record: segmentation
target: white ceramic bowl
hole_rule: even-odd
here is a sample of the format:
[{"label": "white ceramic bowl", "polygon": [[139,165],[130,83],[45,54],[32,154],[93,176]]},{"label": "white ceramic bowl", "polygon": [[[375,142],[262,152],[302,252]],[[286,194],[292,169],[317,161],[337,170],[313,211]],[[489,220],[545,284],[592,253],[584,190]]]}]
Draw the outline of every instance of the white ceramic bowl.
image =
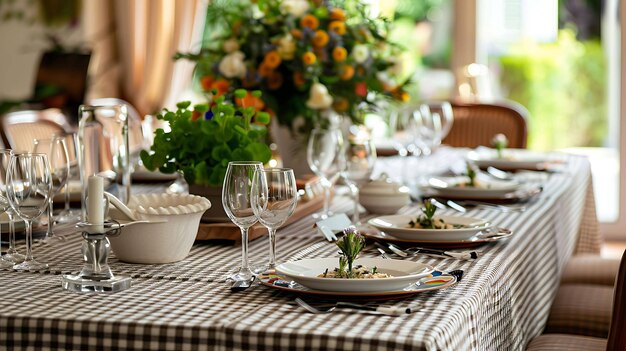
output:
[{"label": "white ceramic bowl", "polygon": [[211,207],[211,203],[206,198],[193,195],[151,194],[133,195],[128,205],[142,220],[161,221],[157,223],[138,223],[123,227],[119,236],[109,237],[115,255],[119,260],[130,263],[157,264],[177,262],[187,257],[196,237],[201,217],[204,212]]},{"label": "white ceramic bowl", "polygon": [[409,189],[397,183],[392,182],[390,178],[386,174],[382,174],[380,178],[372,181],[368,183],[360,190],[359,199],[360,204],[370,213],[381,214],[393,214],[403,207],[410,203]]}]

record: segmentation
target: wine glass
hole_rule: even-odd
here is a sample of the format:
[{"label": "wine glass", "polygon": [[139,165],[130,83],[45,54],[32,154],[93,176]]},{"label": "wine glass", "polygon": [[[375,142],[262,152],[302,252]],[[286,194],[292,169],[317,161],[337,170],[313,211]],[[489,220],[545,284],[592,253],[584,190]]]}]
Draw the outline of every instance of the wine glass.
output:
[{"label": "wine glass", "polygon": [[59,223],[70,223],[78,221],[81,215],[79,210],[74,210],[70,208],[70,197],[71,193],[70,184],[72,180],[80,181],[80,178],[78,164],[78,153],[77,149],[78,143],[78,138],[77,133],[73,132],[64,134],[63,135],[68,155],[69,169],[68,179],[65,184],[64,195],[64,209],[57,215],[56,220]]},{"label": "wine glass", "polygon": [[[8,210],[10,209],[10,205],[6,196],[6,188],[4,185],[4,180],[1,182],[2,186],[0,190],[0,212],[6,212],[9,217],[9,225],[10,227],[9,234],[11,237],[12,220],[11,215],[9,215]],[[16,257],[9,256],[10,250],[3,257],[0,251],[0,268],[9,268],[13,266],[16,262],[13,261]],[[2,167],[0,168],[2,176],[6,174],[4,166],[7,165],[3,162],[6,160],[10,160],[11,154],[12,156],[12,151],[7,149],[2,149],[0,152],[0,156],[2,159]],[[9,242],[11,247],[15,250],[14,243],[14,238],[12,241],[10,236]]]},{"label": "wine glass", "polygon": [[50,169],[50,174],[52,181],[52,191],[48,199],[47,216],[48,214],[48,226],[45,240],[47,241],[56,237],[53,230],[54,223],[53,210],[53,198],[67,183],[70,171],[70,167],[69,158],[64,136],[55,136],[51,139],[35,139],[33,153],[42,153],[47,155]]},{"label": "wine glass", "polygon": [[224,181],[222,192],[222,205],[227,215],[236,226],[240,227],[242,238],[242,263],[239,271],[228,278],[235,281],[246,281],[251,279],[254,275],[249,266],[248,257],[248,231],[251,226],[257,222],[257,217],[253,210],[251,202],[251,189],[253,181],[253,176],[255,171],[263,169],[262,163],[254,161],[231,161],[228,165]]},{"label": "wine glass", "polygon": [[15,241],[15,233],[14,212],[6,198],[6,176],[10,159],[13,154],[12,150],[6,149],[2,149],[0,152],[0,196],[5,200],[2,207],[5,207],[8,218],[9,232],[9,247],[6,253],[2,258],[6,261],[11,262],[11,266],[14,264],[23,262],[25,258],[25,255],[19,253],[16,248]]},{"label": "wine glass", "polygon": [[453,123],[453,110],[451,104],[446,101],[440,102],[431,102],[420,105],[420,134],[422,142],[423,155],[430,155],[434,149],[440,145],[442,141],[449,132]]},{"label": "wine glass", "polygon": [[7,197],[10,204],[16,214],[26,221],[26,258],[22,263],[16,264],[13,268],[17,270],[39,270],[46,269],[49,265],[35,261],[32,252],[32,222],[41,215],[46,208],[52,188],[52,181],[49,168],[47,155],[43,154],[25,153],[17,153],[11,157],[9,164],[6,181],[7,187]]},{"label": "wine glass", "polygon": [[268,169],[260,169],[255,172],[253,177],[251,202],[252,208],[260,223],[264,225],[268,230],[270,247],[269,252],[269,258],[268,271],[274,271],[276,264],[275,254],[276,242],[276,230],[287,221],[288,218],[294,213],[297,203],[297,191],[296,182],[293,170],[288,168],[272,168]]},{"label": "wine glass", "polygon": [[338,178],[344,165],[343,144],[343,137],[341,131],[335,128],[327,129],[316,128],[311,132],[308,143],[307,150],[307,161],[311,169],[320,179],[321,184],[324,188],[324,202],[322,212],[313,215],[314,218],[329,218],[332,214],[329,209],[330,201],[330,191],[332,186]]},{"label": "wine glass", "polygon": [[352,221],[354,225],[360,225],[359,204],[359,187],[368,181],[373,170],[377,157],[375,147],[368,133],[359,129],[358,131],[348,137],[348,141],[345,150],[345,167],[343,173],[343,177],[350,188],[353,195],[354,203],[354,211]]}]

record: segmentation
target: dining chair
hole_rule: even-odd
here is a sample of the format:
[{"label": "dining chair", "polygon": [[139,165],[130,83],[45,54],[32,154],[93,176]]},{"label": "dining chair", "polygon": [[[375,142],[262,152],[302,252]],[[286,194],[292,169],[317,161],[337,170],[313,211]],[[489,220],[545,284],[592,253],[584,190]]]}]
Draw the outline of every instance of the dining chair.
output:
[{"label": "dining chair", "polygon": [[585,284],[602,285],[614,287],[615,281],[620,264],[620,260],[616,258],[607,258],[603,257],[598,254],[582,254],[572,256],[567,264],[561,277],[561,284]]},{"label": "dining chair", "polygon": [[33,146],[33,140],[39,138],[50,138],[53,134],[62,133],[68,133],[73,130],[69,123],[68,119],[61,110],[54,108],[42,110],[31,110],[11,112],[2,116],[2,133],[8,147],[14,150],[19,150],[30,151]]},{"label": "dining chair", "polygon": [[[613,291],[612,307],[609,330],[608,328],[608,338],[574,335],[561,333],[555,334],[546,333],[537,337],[530,342],[526,350],[531,351],[549,350],[553,351],[560,350],[594,350],[621,351],[626,350],[626,320],[626,250],[621,259],[614,289],[604,286],[597,286],[592,290],[587,288],[582,292],[588,299],[601,291],[596,289],[609,289]],[[597,296],[593,298],[607,298],[603,295],[605,297]],[[579,301],[579,303],[585,303],[585,301]],[[574,288],[578,285],[571,285]],[[592,320],[587,323],[593,323]],[[607,291],[603,290],[603,294]]]},{"label": "dining chair", "polygon": [[506,135],[508,142],[508,147],[513,148],[526,148],[527,142],[527,127],[528,111],[521,105],[511,101],[506,101],[495,103],[477,103],[456,101],[452,103],[454,119],[451,130],[444,139],[442,143],[455,147],[465,147],[474,148],[480,146],[485,146],[490,147],[494,136],[500,133]]}]

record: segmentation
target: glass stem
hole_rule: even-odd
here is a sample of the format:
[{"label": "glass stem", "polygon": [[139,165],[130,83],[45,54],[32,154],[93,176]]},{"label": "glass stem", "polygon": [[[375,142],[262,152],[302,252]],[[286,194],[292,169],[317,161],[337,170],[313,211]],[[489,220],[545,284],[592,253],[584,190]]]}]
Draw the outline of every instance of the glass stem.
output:
[{"label": "glass stem", "polygon": [[65,198],[64,209],[66,213],[69,213],[70,209],[70,197],[69,184],[69,180],[68,180],[65,185]]},{"label": "glass stem", "polygon": [[359,225],[360,223],[359,202],[359,190],[355,183],[350,183],[350,188],[352,192],[353,196],[354,204],[354,211],[352,220],[354,225]]},{"label": "glass stem", "polygon": [[322,212],[324,216],[328,216],[329,214],[330,200],[331,182],[326,179],[324,179],[323,183],[324,191],[324,195],[323,212]]},{"label": "glass stem", "polygon": [[17,252],[15,245],[15,227],[14,218],[12,210],[7,211],[7,213],[9,220],[9,248],[7,252],[7,253],[12,254],[16,254]]},{"label": "glass stem", "polygon": [[25,261],[33,261],[32,250],[33,241],[32,232],[32,223],[30,220],[26,220],[26,256]]},{"label": "glass stem", "polygon": [[48,199],[48,207],[47,211],[48,219],[48,226],[47,230],[46,237],[51,237],[53,234],[53,227],[54,223],[53,214],[53,200],[51,195]]},{"label": "glass stem", "polygon": [[241,270],[249,270],[248,253],[248,228],[240,228],[241,229],[242,247],[242,257]]},{"label": "glass stem", "polygon": [[269,250],[269,259],[268,270],[272,271],[275,270],[276,262],[276,229],[274,228],[268,228],[269,240],[270,247]]}]

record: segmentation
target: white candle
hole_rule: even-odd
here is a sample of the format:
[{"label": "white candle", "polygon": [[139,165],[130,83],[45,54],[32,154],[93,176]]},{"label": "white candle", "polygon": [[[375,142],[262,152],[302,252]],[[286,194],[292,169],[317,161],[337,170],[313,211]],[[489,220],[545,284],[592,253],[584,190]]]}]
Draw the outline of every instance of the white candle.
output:
[{"label": "white candle", "polygon": [[104,206],[103,202],[104,196],[104,187],[103,178],[98,176],[90,176],[88,179],[88,191],[87,214],[87,222],[95,226],[91,227],[89,231],[92,233],[101,233],[105,230],[103,226],[104,220]]}]

